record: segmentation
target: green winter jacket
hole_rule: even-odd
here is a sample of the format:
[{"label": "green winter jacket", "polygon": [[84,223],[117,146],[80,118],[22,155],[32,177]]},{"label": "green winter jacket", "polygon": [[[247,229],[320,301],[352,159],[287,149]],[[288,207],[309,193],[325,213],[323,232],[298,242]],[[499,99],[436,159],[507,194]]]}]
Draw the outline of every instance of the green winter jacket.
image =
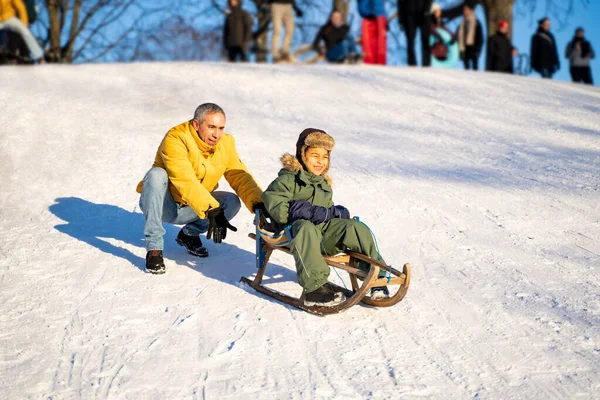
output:
[{"label": "green winter jacket", "polygon": [[281,159],[283,167],[279,172],[277,177],[268,187],[264,192],[262,196],[262,200],[272,218],[280,225],[288,225],[288,219],[289,201],[294,200],[307,200],[310,204],[329,208],[333,206],[333,196],[332,189],[327,179],[322,176],[317,176],[303,169],[299,161],[292,154],[286,153]]}]

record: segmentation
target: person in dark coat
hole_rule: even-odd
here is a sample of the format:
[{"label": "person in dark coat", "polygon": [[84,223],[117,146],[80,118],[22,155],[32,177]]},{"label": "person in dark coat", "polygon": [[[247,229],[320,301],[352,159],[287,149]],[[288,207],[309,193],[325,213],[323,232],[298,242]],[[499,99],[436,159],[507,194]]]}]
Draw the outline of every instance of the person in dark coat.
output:
[{"label": "person in dark coat", "polygon": [[595,54],[590,42],[585,39],[585,33],[583,28],[577,28],[574,39],[568,43],[566,50],[566,57],[570,62],[570,71],[573,82],[577,83],[581,82],[588,84],[593,85],[593,82],[590,65],[590,60],[595,58]]},{"label": "person in dark coat", "polygon": [[478,70],[478,62],[483,46],[483,32],[481,23],[475,16],[473,4],[466,3],[463,8],[463,13],[464,17],[460,24],[456,34],[458,41],[462,61],[463,60],[465,69],[468,70],[472,68],[474,70]]},{"label": "person in dark coat", "polygon": [[250,13],[242,9],[242,0],[229,0],[229,11],[226,16],[223,35],[224,47],[228,53],[228,58],[230,62],[236,62],[238,59],[244,62],[248,61],[247,54],[248,48],[252,38],[252,33],[253,19]]},{"label": "person in dark coat", "polygon": [[415,50],[415,42],[417,30],[420,30],[421,45],[422,53],[422,66],[430,66],[431,58],[429,45],[430,29],[431,22],[428,16],[431,8],[433,0],[398,0],[398,6],[399,22],[406,35],[407,41],[408,66],[417,66]]},{"label": "person in dark coat", "polygon": [[501,20],[498,24],[497,33],[488,39],[487,50],[487,71],[507,73],[514,74],[513,60],[513,56],[515,56],[517,51],[508,37],[509,25],[507,21]]},{"label": "person in dark coat", "polygon": [[533,36],[531,42],[531,47],[530,56],[532,69],[541,74],[542,77],[551,79],[554,73],[560,69],[560,65],[555,38],[550,31],[551,22],[549,18],[544,18],[538,21],[539,25],[537,32]]},{"label": "person in dark coat", "polygon": [[[338,11],[334,9],[327,23],[321,27],[313,43],[313,49],[321,55],[326,57],[327,61],[334,63],[341,63],[347,60],[352,63],[357,59],[356,52],[357,54],[355,39],[350,33],[350,27],[346,24],[344,24],[342,14]],[[325,50],[322,49],[321,42],[325,42]]]}]

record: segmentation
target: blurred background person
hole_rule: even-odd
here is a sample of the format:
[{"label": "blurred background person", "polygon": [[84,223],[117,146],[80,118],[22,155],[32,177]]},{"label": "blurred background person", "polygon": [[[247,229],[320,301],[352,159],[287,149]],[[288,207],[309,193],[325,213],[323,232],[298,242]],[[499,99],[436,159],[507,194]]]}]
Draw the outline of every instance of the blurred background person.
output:
[{"label": "blurred background person", "polygon": [[422,66],[429,66],[431,61],[429,42],[430,38],[430,22],[428,16],[432,6],[432,0],[398,0],[398,13],[400,26],[404,30],[407,41],[407,58],[409,66],[417,66],[415,47],[415,43],[417,30],[420,30],[420,34],[422,58]]},{"label": "blurred background person", "polygon": [[[345,62],[354,63],[358,60],[356,44],[354,37],[350,33],[350,27],[344,23],[342,14],[335,9],[331,14],[327,23],[321,27],[313,43],[313,49],[319,53],[321,57],[325,57],[329,63],[341,63]],[[325,50],[321,46],[322,41],[325,45]]]},{"label": "blurred background person", "polygon": [[498,22],[496,34],[490,37],[487,44],[487,65],[486,70],[491,72],[514,73],[513,59],[517,54],[517,50],[513,45],[508,35],[509,29],[509,22],[502,20]]},{"label": "blurred background person", "polygon": [[242,0],[229,0],[229,9],[226,15],[223,35],[224,47],[227,52],[229,62],[235,62],[239,60],[243,62],[248,61],[247,54],[252,37],[253,17],[249,12],[243,10],[242,5]]},{"label": "blurred background person", "polygon": [[376,64],[385,65],[387,61],[387,18],[384,5],[384,0],[358,0],[359,15],[363,18],[361,29],[361,41],[364,60],[364,64]]},{"label": "blurred background person", "polygon": [[443,19],[441,6],[434,2],[431,7],[431,17],[429,46],[431,57],[431,67],[455,68],[459,58],[459,50],[455,34],[450,31],[445,25]]},{"label": "blurred background person", "polygon": [[583,28],[577,28],[574,38],[569,42],[566,48],[566,58],[569,59],[570,65],[570,72],[573,82],[579,83],[580,82],[587,84],[593,85],[592,72],[591,74],[590,60],[595,58],[595,54],[590,42],[585,39],[585,33]]},{"label": "blurred background person", "polygon": [[26,7],[22,0],[0,0],[0,31],[5,30],[15,33],[21,36],[27,47],[31,53],[33,59],[39,63],[43,63],[44,61],[43,57],[44,53],[42,49],[28,27],[29,23],[29,19]]},{"label": "blurred background person", "polygon": [[470,3],[466,3],[463,8],[463,18],[458,29],[457,34],[461,58],[464,64],[464,68],[467,70],[471,69],[478,70],[478,60],[482,50],[484,40],[482,26],[479,20],[476,18],[474,10],[474,5]]},{"label": "blurred background person", "polygon": [[555,38],[550,31],[551,23],[549,18],[545,17],[538,21],[538,31],[532,36],[530,55],[532,69],[539,73],[544,78],[551,79],[554,73],[555,73],[560,69],[560,65]]},{"label": "blurred background person", "polygon": [[[274,63],[291,61],[290,56],[290,49],[295,27],[295,19],[294,14],[300,18],[303,16],[303,11],[299,9],[294,0],[271,0],[271,14],[273,26],[272,41],[272,47],[271,49]],[[285,30],[283,45],[280,51],[281,30],[282,26]]]}]

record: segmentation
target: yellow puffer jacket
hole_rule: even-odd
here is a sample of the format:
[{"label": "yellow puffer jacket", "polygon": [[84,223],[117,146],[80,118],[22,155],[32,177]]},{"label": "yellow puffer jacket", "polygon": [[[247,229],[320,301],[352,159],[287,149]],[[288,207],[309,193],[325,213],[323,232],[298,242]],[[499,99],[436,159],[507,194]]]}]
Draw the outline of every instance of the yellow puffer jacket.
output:
[{"label": "yellow puffer jacket", "polygon": [[27,26],[29,25],[27,10],[22,0],[0,0],[0,21],[5,21],[13,17],[18,13],[20,20]]},{"label": "yellow puffer jacket", "polygon": [[[183,205],[189,205],[203,220],[208,209],[218,207],[219,203],[211,194],[218,186],[218,181],[224,176],[232,188],[251,212],[253,206],[261,201],[262,190],[239,158],[235,145],[234,137],[225,133],[216,146],[210,147],[200,139],[190,120],[171,129],[165,136],[158,149],[153,167],[159,167],[166,170],[169,178],[169,188],[174,200]],[[137,192],[142,193],[142,180],[137,187]]]}]

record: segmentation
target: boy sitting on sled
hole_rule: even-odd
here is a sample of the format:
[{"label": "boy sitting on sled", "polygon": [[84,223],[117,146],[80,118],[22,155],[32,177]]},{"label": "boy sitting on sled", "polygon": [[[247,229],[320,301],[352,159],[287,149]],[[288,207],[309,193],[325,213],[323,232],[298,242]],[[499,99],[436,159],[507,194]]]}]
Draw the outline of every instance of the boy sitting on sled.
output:
[{"label": "boy sitting on sled", "polygon": [[[345,300],[343,293],[336,292],[327,285],[330,269],[324,260],[322,253],[332,255],[349,250],[360,253],[375,259],[380,259],[369,227],[358,221],[350,218],[350,213],[345,207],[333,204],[331,182],[327,174],[330,164],[330,154],[334,146],[334,139],[322,130],[308,128],[301,133],[296,144],[296,156],[286,153],[281,158],[283,166],[277,177],[269,186],[262,196],[265,207],[273,220],[281,226],[289,225],[292,236],[290,247],[294,256],[299,284],[305,289],[305,305],[333,306]],[[372,288],[371,298],[380,299],[390,296],[387,287]],[[356,266],[366,272],[370,269],[370,264],[359,261]],[[386,276],[383,270],[381,277]]]}]

